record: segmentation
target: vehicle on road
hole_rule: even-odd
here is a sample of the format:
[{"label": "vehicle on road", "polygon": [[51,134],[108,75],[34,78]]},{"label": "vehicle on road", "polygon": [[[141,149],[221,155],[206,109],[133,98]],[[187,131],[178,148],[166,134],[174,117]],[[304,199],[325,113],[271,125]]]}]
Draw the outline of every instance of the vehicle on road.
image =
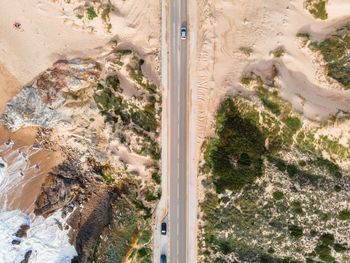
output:
[{"label": "vehicle on road", "polygon": [[187,38],[187,29],[186,25],[182,25],[181,30],[181,39],[184,40]]},{"label": "vehicle on road", "polygon": [[162,254],[161,257],[161,263],[166,263],[166,255]]},{"label": "vehicle on road", "polygon": [[166,235],[167,229],[167,225],[164,221],[161,225],[161,233],[162,235]]}]

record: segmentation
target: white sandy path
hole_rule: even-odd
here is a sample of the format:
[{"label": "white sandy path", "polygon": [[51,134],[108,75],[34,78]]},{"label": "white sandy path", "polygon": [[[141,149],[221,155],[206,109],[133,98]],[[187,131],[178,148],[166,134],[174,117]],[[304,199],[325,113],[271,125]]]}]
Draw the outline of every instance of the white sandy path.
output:
[{"label": "white sandy path", "polygon": [[350,4],[349,0],[330,0],[327,6],[328,18],[330,19],[337,18],[343,16],[349,16],[350,10]]}]

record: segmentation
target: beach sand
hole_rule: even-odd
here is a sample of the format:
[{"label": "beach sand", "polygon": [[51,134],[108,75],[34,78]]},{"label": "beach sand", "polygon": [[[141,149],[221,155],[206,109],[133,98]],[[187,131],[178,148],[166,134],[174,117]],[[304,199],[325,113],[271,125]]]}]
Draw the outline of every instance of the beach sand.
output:
[{"label": "beach sand", "polygon": [[1,93],[0,100],[0,114],[2,113],[5,107],[6,102],[19,92],[20,88],[21,90],[21,85],[15,77],[9,73],[5,66],[4,66],[0,64],[0,95]]},{"label": "beach sand", "polygon": [[[14,143],[10,150],[0,152],[0,156],[7,164],[7,176],[12,177],[12,181],[5,178],[2,184],[8,186],[3,188],[4,192],[1,193],[0,198],[0,204],[5,205],[6,210],[20,209],[23,212],[29,213],[33,211],[35,201],[40,192],[41,186],[49,172],[52,168],[60,163],[63,159],[63,155],[60,151],[55,152],[44,149],[33,149],[32,145],[35,143],[35,137],[37,128],[31,127],[20,129],[15,132],[10,132],[4,127],[0,125],[0,145],[3,145],[10,140]],[[28,155],[27,158],[22,158],[21,153]],[[23,176],[18,175],[23,171]]]},{"label": "beach sand", "polygon": [[[56,60],[65,58],[97,56],[103,52],[105,45],[114,38],[120,45],[136,47],[138,51],[144,55],[151,55],[159,52],[160,42],[160,3],[151,3],[147,0],[111,1],[112,9],[109,15],[111,26],[110,32],[105,31],[101,13],[94,19],[81,19],[74,13],[74,9],[84,6],[85,1],[81,0],[73,1],[50,1],[34,0],[30,1],[15,0],[3,2],[0,11],[0,39],[0,63],[6,66],[9,72],[23,85],[31,82],[33,78],[53,64]],[[13,27],[15,22],[20,23],[20,28]],[[151,63],[158,63],[157,59],[151,58]],[[154,64],[155,68],[160,68]]]}]

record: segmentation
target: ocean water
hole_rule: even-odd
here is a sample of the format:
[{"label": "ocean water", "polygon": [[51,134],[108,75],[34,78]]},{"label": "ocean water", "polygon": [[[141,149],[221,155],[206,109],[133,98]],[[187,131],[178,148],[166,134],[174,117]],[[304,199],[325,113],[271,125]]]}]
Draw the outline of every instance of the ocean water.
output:
[{"label": "ocean water", "polygon": [[[24,181],[27,173],[30,173],[34,181],[37,174],[40,173],[40,168],[34,164],[30,164],[29,157],[40,149],[30,146],[15,149],[15,142],[9,141],[0,146],[0,263],[20,263],[24,258],[26,253],[32,252],[28,262],[43,263],[68,263],[77,254],[75,248],[69,242],[68,233],[69,229],[65,221],[61,216],[61,211],[57,211],[53,214],[46,218],[32,214],[25,213],[17,209],[12,209],[13,205],[13,197],[15,192],[17,199],[24,184],[30,182],[31,178]],[[29,226],[25,236],[21,237],[16,237],[16,232],[20,229],[23,224]]]}]

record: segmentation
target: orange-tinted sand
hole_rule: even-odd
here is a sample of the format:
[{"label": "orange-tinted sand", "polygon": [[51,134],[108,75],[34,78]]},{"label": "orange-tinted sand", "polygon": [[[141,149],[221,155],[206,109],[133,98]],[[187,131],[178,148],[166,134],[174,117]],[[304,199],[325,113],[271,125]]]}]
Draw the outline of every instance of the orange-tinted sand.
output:
[{"label": "orange-tinted sand", "polygon": [[0,114],[4,111],[6,103],[9,100],[20,91],[21,87],[20,83],[17,80],[14,76],[10,74],[6,68],[2,65],[0,63]]},{"label": "orange-tinted sand", "polygon": [[[34,203],[40,192],[41,186],[50,170],[62,161],[63,157],[62,152],[54,152],[46,149],[42,149],[29,157],[29,162],[28,169],[25,170],[23,178],[14,191],[10,191],[7,195],[11,209],[19,209],[25,212],[32,212],[34,208]],[[35,135],[38,128],[30,127],[21,129],[15,132],[11,132],[3,126],[0,126],[0,144],[2,144],[10,139],[15,142],[11,151],[14,151],[20,148],[24,151],[35,142]],[[29,168],[36,164],[39,164],[40,169]],[[7,159],[8,164],[11,165],[11,159]],[[0,199],[0,204],[5,201]],[[5,157],[0,154],[0,157]]]}]

